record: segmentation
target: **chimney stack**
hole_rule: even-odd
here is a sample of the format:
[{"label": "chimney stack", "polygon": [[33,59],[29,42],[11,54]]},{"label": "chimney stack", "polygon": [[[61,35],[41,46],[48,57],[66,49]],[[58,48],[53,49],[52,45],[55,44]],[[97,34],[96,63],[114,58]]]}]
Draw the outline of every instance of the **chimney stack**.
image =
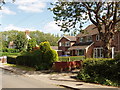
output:
[{"label": "chimney stack", "polygon": [[28,31],[27,29],[25,32],[26,35],[29,35],[30,33],[29,29]]}]

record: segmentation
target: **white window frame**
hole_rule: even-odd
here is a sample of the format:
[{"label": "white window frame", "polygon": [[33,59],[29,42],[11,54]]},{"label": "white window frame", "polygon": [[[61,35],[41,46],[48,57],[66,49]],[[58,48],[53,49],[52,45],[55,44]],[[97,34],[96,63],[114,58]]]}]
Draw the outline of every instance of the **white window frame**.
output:
[{"label": "white window frame", "polygon": [[99,41],[100,39],[100,35],[97,34],[96,37],[96,41]]},{"label": "white window frame", "polygon": [[59,46],[62,46],[62,44],[63,43],[59,42]]},{"label": "white window frame", "polygon": [[[102,52],[103,48],[101,47],[97,48],[94,48],[94,58],[103,58],[103,53]],[[98,57],[98,48],[100,51],[100,55],[99,56],[101,57]]]},{"label": "white window frame", "polygon": [[77,49],[77,56],[85,56],[83,55],[79,55],[79,50],[83,50],[84,52],[84,49]]},{"label": "white window frame", "polygon": [[68,47],[70,46],[70,42],[68,40],[66,43],[65,41],[65,46]]}]

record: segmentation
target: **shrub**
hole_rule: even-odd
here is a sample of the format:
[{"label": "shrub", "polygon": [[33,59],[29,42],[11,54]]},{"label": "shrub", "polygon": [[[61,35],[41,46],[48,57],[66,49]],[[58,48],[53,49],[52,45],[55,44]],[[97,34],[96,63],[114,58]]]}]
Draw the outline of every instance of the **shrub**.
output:
[{"label": "shrub", "polygon": [[83,68],[78,75],[78,78],[84,81],[89,82],[99,83],[102,84],[116,86],[120,86],[120,78],[117,77],[120,76],[120,69],[119,71],[120,66],[120,62],[118,60],[110,59],[87,59],[83,61],[84,63]]},{"label": "shrub", "polygon": [[115,56],[116,61],[117,60],[120,60],[120,53],[117,53]]},{"label": "shrub", "polygon": [[49,69],[52,65],[52,63],[58,60],[58,55],[56,51],[50,48],[49,42],[44,42],[40,44],[40,49],[29,52],[22,52],[20,57],[19,55],[16,59],[16,63],[19,65],[23,65],[31,67],[35,67],[37,71],[38,70],[45,69]]},{"label": "shrub", "polygon": [[36,48],[37,43],[35,39],[33,38],[29,40],[28,39],[27,50],[28,51],[32,51],[35,46]]}]

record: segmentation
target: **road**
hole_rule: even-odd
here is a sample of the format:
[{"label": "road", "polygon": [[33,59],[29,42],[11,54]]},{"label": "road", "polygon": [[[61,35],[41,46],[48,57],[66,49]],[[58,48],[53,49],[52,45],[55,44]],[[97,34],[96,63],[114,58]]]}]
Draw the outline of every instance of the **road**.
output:
[{"label": "road", "polygon": [[53,85],[46,81],[43,82],[43,80],[39,80],[33,79],[29,77],[24,76],[15,74],[9,71],[3,70],[0,69],[0,74],[1,72],[3,73],[1,74],[0,75],[0,78],[2,75],[2,88],[64,88],[62,87],[58,87],[60,86]]}]

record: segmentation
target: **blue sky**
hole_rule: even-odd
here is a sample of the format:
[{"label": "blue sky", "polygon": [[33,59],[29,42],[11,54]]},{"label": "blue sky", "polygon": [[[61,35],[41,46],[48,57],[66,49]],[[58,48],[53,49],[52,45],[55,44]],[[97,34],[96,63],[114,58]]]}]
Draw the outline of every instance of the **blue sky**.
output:
[{"label": "blue sky", "polygon": [[15,29],[13,30],[18,30],[23,31],[28,30],[32,31],[35,30],[39,30],[43,32],[48,33],[57,34],[57,33],[61,34],[62,32],[60,31],[60,27],[58,27],[55,23],[53,17],[53,13],[47,9],[50,7],[50,2],[41,2],[41,0],[16,0],[16,2],[15,3],[11,3],[12,0],[7,0],[10,2],[7,2],[4,6],[2,10],[2,14],[0,15],[1,21],[2,31],[10,30]]}]

